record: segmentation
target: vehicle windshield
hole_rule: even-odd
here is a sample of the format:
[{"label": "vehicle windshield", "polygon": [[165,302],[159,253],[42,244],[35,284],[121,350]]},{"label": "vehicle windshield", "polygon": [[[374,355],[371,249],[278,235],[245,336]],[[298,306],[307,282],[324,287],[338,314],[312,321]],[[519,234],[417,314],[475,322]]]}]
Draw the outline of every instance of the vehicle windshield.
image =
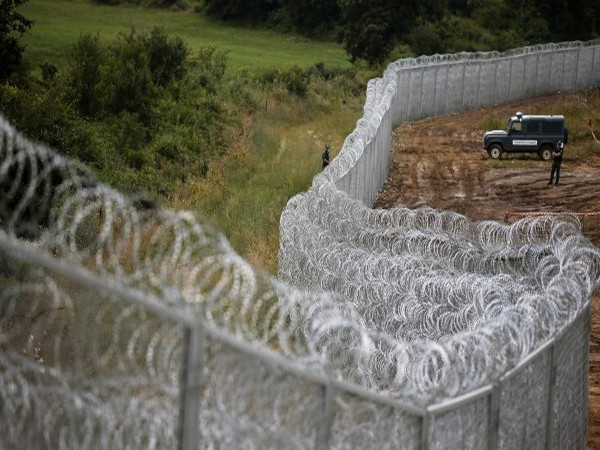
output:
[{"label": "vehicle windshield", "polygon": [[508,122],[507,127],[507,132],[510,133],[520,133],[522,130],[522,122],[518,120],[514,120],[510,119]]}]

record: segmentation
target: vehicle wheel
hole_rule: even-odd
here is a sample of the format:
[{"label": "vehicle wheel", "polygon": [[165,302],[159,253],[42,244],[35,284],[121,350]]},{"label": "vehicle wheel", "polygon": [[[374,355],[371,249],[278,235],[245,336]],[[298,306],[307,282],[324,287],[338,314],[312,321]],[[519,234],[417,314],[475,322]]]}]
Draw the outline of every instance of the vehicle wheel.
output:
[{"label": "vehicle wheel", "polygon": [[552,156],[552,148],[548,146],[543,146],[539,153],[540,160],[541,159],[545,161],[550,160]]},{"label": "vehicle wheel", "polygon": [[488,150],[489,156],[493,159],[500,159],[502,154],[502,150],[501,146],[497,144],[492,144]]}]

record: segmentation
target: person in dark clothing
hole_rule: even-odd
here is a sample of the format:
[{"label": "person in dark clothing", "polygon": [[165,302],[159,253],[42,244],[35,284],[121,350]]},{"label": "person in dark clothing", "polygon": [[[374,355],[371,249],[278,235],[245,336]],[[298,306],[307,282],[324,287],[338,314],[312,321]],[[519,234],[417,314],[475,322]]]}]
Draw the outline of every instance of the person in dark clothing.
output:
[{"label": "person in dark clothing", "polygon": [[556,172],[556,180],[555,185],[559,185],[560,170],[564,149],[564,145],[562,141],[558,141],[556,149],[552,152],[553,159],[550,178],[549,185],[553,184],[554,175]]},{"label": "person in dark clothing", "polygon": [[322,167],[323,169],[328,166],[330,161],[329,148],[330,148],[329,144],[325,144],[325,150],[322,155]]}]

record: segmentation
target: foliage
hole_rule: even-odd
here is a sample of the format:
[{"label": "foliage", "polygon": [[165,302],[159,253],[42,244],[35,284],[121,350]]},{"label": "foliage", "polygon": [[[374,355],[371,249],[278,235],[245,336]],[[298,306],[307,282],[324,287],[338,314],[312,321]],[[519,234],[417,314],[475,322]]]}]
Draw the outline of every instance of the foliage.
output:
[{"label": "foliage", "polygon": [[308,74],[304,72],[298,67],[292,67],[294,68],[284,70],[276,69],[266,71],[260,76],[260,80],[267,85],[279,85],[284,87],[289,92],[299,96],[305,96],[307,92],[308,78]]},{"label": "foliage", "polygon": [[185,62],[189,52],[187,46],[181,38],[177,37],[169,41],[165,33],[160,28],[154,27],[148,35],[142,38],[143,45],[148,55],[148,65],[154,84],[161,86],[165,86],[173,79],[182,79],[185,74]]},{"label": "foliage", "polygon": [[340,37],[344,44],[346,49],[352,60],[364,59],[372,63],[381,63],[390,53],[399,40],[407,35],[414,23],[418,22],[419,18],[437,14],[435,10],[430,10],[425,9],[428,3],[417,0],[410,0],[399,3],[392,0],[338,0],[342,14]]},{"label": "foliage", "polygon": [[100,4],[113,5],[128,4],[141,6],[155,8],[183,8],[187,7],[192,3],[197,3],[189,0],[122,0],[92,0],[96,3]]},{"label": "foliage", "polygon": [[286,31],[298,32],[306,36],[314,38],[334,38],[336,27],[338,26],[341,13],[337,0],[280,0],[279,6],[270,16],[269,21],[277,28]]},{"label": "foliage", "polygon": [[81,160],[94,168],[105,181],[127,191],[144,191],[169,196],[177,184],[186,179],[185,171],[206,171],[206,161],[222,152],[225,145],[228,124],[235,122],[236,113],[225,109],[226,98],[222,96],[221,89],[226,67],[226,54],[209,47],[189,56],[187,47],[180,38],[168,39],[163,30],[156,28],[148,33],[140,34],[132,30],[129,34],[119,34],[111,41],[103,41],[97,35],[83,34],[74,46],[69,67],[62,72],[48,62],[43,63],[41,78],[30,75],[26,84],[0,84],[0,109],[20,129],[31,138],[45,142],[71,157]]},{"label": "foliage", "polygon": [[308,36],[329,36],[334,28],[352,61],[364,60],[373,65],[380,64],[389,59],[393,50],[403,44],[410,44],[412,54],[425,54],[473,51],[503,50],[515,47],[551,41],[586,40],[599,36],[600,3],[595,0],[579,0],[572,2],[557,0],[542,2],[531,0],[494,0],[478,1],[440,0],[333,0],[322,1],[310,0],[255,0],[248,2],[237,0],[207,0],[205,13],[224,20],[242,21],[248,18],[251,22],[302,33]]},{"label": "foliage", "polygon": [[91,137],[84,121],[80,119],[66,98],[65,86],[61,79],[57,83],[49,85],[34,82],[29,86],[19,87],[8,84],[0,84],[0,109],[12,122],[17,128],[32,139],[46,143],[55,148],[63,150],[68,156],[79,159],[93,166],[98,167],[102,166],[101,155],[90,153],[88,149],[91,142]]},{"label": "foliage", "polygon": [[6,81],[10,75],[17,71],[22,62],[24,48],[20,43],[20,38],[33,24],[32,20],[27,19],[21,14],[14,10],[27,0],[0,0],[0,81]]},{"label": "foliage", "polygon": [[264,22],[268,19],[270,14],[275,10],[278,4],[278,0],[204,0],[204,10],[206,14],[222,20],[226,20],[241,21],[253,23],[260,22]]},{"label": "foliage", "polygon": [[87,117],[92,117],[101,109],[100,96],[97,90],[101,80],[101,73],[100,69],[105,62],[108,56],[104,43],[102,43],[97,35],[83,34],[74,46],[71,59],[69,79],[68,81],[72,90],[73,99],[81,114]]},{"label": "foliage", "polygon": [[112,41],[117,33],[128,34],[133,26],[140,33],[148,33],[158,23],[169,37],[177,36],[185,42],[191,55],[209,46],[223,50],[227,49],[227,66],[229,74],[236,74],[243,70],[251,75],[269,68],[288,68],[295,66],[306,68],[321,60],[329,64],[349,68],[350,64],[342,47],[333,42],[309,40],[298,36],[285,35],[265,29],[235,26],[210,19],[201,14],[194,14],[189,11],[141,8],[128,6],[109,7],[82,0],[33,0],[22,7],[23,14],[35,20],[36,24],[24,37],[23,41],[27,46],[26,57],[37,67],[47,60],[63,71],[70,63],[73,44],[83,34],[97,35],[101,40]]},{"label": "foliage", "polygon": [[[524,3],[536,13],[547,25],[548,32],[552,39],[556,42],[567,40],[586,40],[600,35],[600,3],[596,0],[548,0],[543,2],[539,2],[532,0],[525,0]],[[511,4],[521,3],[514,0],[509,0]]]},{"label": "foliage", "polygon": [[133,31],[128,35],[120,35],[112,44],[107,46],[107,58],[105,64],[99,67],[100,73],[100,79],[97,85],[100,106],[100,110],[96,112],[99,117],[118,114],[124,111],[137,115],[144,124],[148,125],[151,118],[151,111],[157,95],[156,86],[153,82],[150,66],[149,55],[145,46],[143,38],[139,39]]}]

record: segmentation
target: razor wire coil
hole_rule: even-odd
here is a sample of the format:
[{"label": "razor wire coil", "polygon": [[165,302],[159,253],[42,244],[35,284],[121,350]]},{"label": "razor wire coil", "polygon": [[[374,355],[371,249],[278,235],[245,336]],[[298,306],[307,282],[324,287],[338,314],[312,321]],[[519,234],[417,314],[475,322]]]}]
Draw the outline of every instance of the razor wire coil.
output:
[{"label": "razor wire coil", "polygon": [[[369,159],[384,161],[364,153],[367,146],[387,145],[377,130],[390,125],[400,91],[398,71],[413,67],[479,60],[478,56],[460,54],[403,61],[390,66],[382,78],[368,83],[365,115],[345,141],[343,151],[324,172],[316,176],[309,191],[292,198],[280,216],[279,280],[268,276],[235,253],[223,236],[189,212],[137,208],[133,201],[97,181],[85,168],[65,159],[44,145],[31,143],[0,117],[0,225],[8,238],[26,240],[53,257],[89,269],[107,281],[146,293],[153,299],[226,332],[234,338],[323,374],[421,407],[457,397],[498,380],[577,319],[600,281],[600,252],[583,237],[576,217],[529,217],[510,225],[490,221],[475,223],[460,214],[423,207],[415,210],[400,206],[387,210],[373,210],[347,192],[362,192],[378,184],[352,170]],[[96,307],[85,309],[68,293],[77,291],[65,281],[7,265],[1,273],[3,282],[14,283],[0,293],[0,393],[8,400],[0,415],[9,418],[9,439],[35,439],[24,423],[33,415],[46,431],[46,440],[57,439],[63,448],[92,444],[61,425],[61,417],[48,412],[69,407],[83,412],[77,427],[102,430],[104,448],[124,447],[129,439],[137,446],[163,448],[172,444],[182,339],[173,325],[133,307],[119,307],[101,298],[89,298]],[[266,402],[268,385],[289,386],[277,370],[260,369],[252,358],[209,338],[206,351],[209,401],[202,410],[202,433],[210,442],[234,444],[249,435],[253,446],[260,449],[262,432],[280,440],[276,425],[285,418],[299,423],[281,390],[274,403]],[[85,342],[90,353],[79,352],[73,340],[73,317],[85,317],[91,328]],[[302,449],[313,436],[299,424],[294,442]],[[298,390],[292,396],[308,412],[315,399]],[[570,46],[547,47],[501,55],[505,58]],[[109,413],[116,408],[130,412],[121,424]],[[386,423],[386,410],[370,407],[366,409]],[[37,298],[25,311],[20,298]],[[106,375],[85,381],[91,371]],[[340,399],[340,416],[350,414]],[[45,329],[60,331],[48,339]],[[72,375],[64,374],[69,363],[74,367]],[[139,374],[125,383],[127,372]]]}]

